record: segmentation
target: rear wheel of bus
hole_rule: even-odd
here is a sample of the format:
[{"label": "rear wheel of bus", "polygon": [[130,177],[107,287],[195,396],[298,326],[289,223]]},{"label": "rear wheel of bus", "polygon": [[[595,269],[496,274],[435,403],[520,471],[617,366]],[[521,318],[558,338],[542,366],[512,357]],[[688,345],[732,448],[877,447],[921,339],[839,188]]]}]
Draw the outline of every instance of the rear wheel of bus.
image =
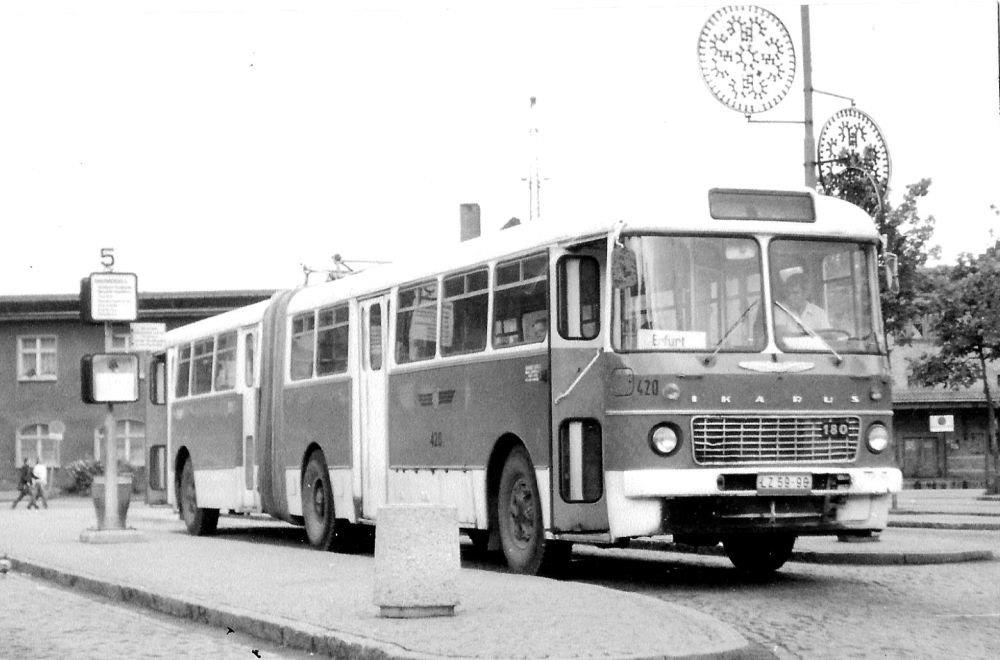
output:
[{"label": "rear wheel of bus", "polygon": [[736,568],[746,572],[760,575],[772,573],[781,568],[791,556],[796,537],[794,535],[777,534],[773,535],[746,535],[727,537],[723,542],[724,548],[727,555]]},{"label": "rear wheel of bus", "polygon": [[317,450],[311,453],[302,477],[301,491],[303,520],[309,543],[317,549],[326,550],[338,549],[339,534],[338,523],[335,517],[334,503],[328,468],[323,453]]},{"label": "rear wheel of bus", "polygon": [[200,536],[213,534],[216,530],[219,516],[219,509],[198,508],[194,476],[193,463],[189,456],[184,462],[181,473],[178,502],[181,516],[189,533]]},{"label": "rear wheel of bus", "polygon": [[517,573],[537,574],[541,569],[547,572],[556,570],[568,561],[571,551],[571,543],[551,541],[546,542],[544,531],[540,499],[533,468],[524,447],[515,447],[507,457],[500,478],[497,502],[497,521],[502,551],[510,570]]}]

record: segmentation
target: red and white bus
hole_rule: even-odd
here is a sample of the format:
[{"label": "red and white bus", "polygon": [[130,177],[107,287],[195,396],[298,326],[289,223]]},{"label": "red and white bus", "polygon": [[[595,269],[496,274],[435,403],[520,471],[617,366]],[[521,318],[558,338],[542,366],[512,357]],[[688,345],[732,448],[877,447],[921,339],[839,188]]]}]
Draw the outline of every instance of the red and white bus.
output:
[{"label": "red and white bus", "polygon": [[500,549],[512,571],[537,572],[544,562],[566,558],[572,543],[615,544],[634,537],[671,533],[679,543],[722,544],[736,566],[774,571],[788,559],[797,535],[866,534],[885,528],[891,494],[901,487],[901,474],[893,464],[889,363],[879,306],[878,237],[870,218],[850,204],[804,191],[713,189],[678,199],[670,215],[593,224],[536,222],[465,242],[426,258],[371,269],[336,281],[278,293],[270,299],[168,332],[166,367],[170,496],[192,534],[212,533],[220,512],[262,512],[304,526],[311,545],[336,549],[357,525],[374,523],[386,503],[431,502],[454,505],[460,525],[478,546]]}]

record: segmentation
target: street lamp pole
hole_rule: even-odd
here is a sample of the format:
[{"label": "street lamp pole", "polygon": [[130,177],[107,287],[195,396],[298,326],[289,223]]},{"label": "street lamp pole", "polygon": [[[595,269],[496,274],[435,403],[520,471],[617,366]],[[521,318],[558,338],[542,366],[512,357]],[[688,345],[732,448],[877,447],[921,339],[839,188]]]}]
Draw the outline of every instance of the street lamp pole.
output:
[{"label": "street lamp pole", "polygon": [[813,128],[813,93],[812,82],[810,22],[809,7],[806,3],[800,6],[803,62],[804,126],[803,160],[805,187],[815,189],[817,184],[815,156],[816,152]]}]

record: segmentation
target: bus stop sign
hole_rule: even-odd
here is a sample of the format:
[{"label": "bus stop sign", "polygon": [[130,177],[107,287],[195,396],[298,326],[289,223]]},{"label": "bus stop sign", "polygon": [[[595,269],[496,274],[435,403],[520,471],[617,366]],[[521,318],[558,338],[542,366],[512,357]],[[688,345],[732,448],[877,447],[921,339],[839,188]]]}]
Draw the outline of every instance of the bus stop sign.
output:
[{"label": "bus stop sign", "polygon": [[117,322],[129,322],[137,320],[137,277],[135,273],[97,272],[81,280],[81,311],[84,321],[92,323]]}]

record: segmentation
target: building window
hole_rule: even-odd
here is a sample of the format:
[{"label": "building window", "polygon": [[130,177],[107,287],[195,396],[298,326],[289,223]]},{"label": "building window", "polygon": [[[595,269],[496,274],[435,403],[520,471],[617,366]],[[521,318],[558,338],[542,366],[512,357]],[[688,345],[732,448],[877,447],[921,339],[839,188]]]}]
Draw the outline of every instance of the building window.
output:
[{"label": "building window", "polygon": [[[145,465],[145,424],[141,421],[126,419],[116,421],[116,432],[117,456],[119,460],[135,466]],[[101,460],[105,443],[104,427],[95,429],[94,438],[94,460]]]},{"label": "building window", "polygon": [[131,333],[130,326],[119,324],[107,324],[105,327],[105,352],[113,353],[122,352],[129,352],[131,349]]},{"label": "building window", "polygon": [[57,341],[55,336],[20,336],[18,340],[18,380],[56,380],[57,374]]},{"label": "building window", "polygon": [[31,463],[40,462],[48,466],[58,466],[60,462],[60,441],[50,435],[49,424],[33,424],[21,428],[17,434],[16,455],[16,462],[19,467],[25,458]]}]

